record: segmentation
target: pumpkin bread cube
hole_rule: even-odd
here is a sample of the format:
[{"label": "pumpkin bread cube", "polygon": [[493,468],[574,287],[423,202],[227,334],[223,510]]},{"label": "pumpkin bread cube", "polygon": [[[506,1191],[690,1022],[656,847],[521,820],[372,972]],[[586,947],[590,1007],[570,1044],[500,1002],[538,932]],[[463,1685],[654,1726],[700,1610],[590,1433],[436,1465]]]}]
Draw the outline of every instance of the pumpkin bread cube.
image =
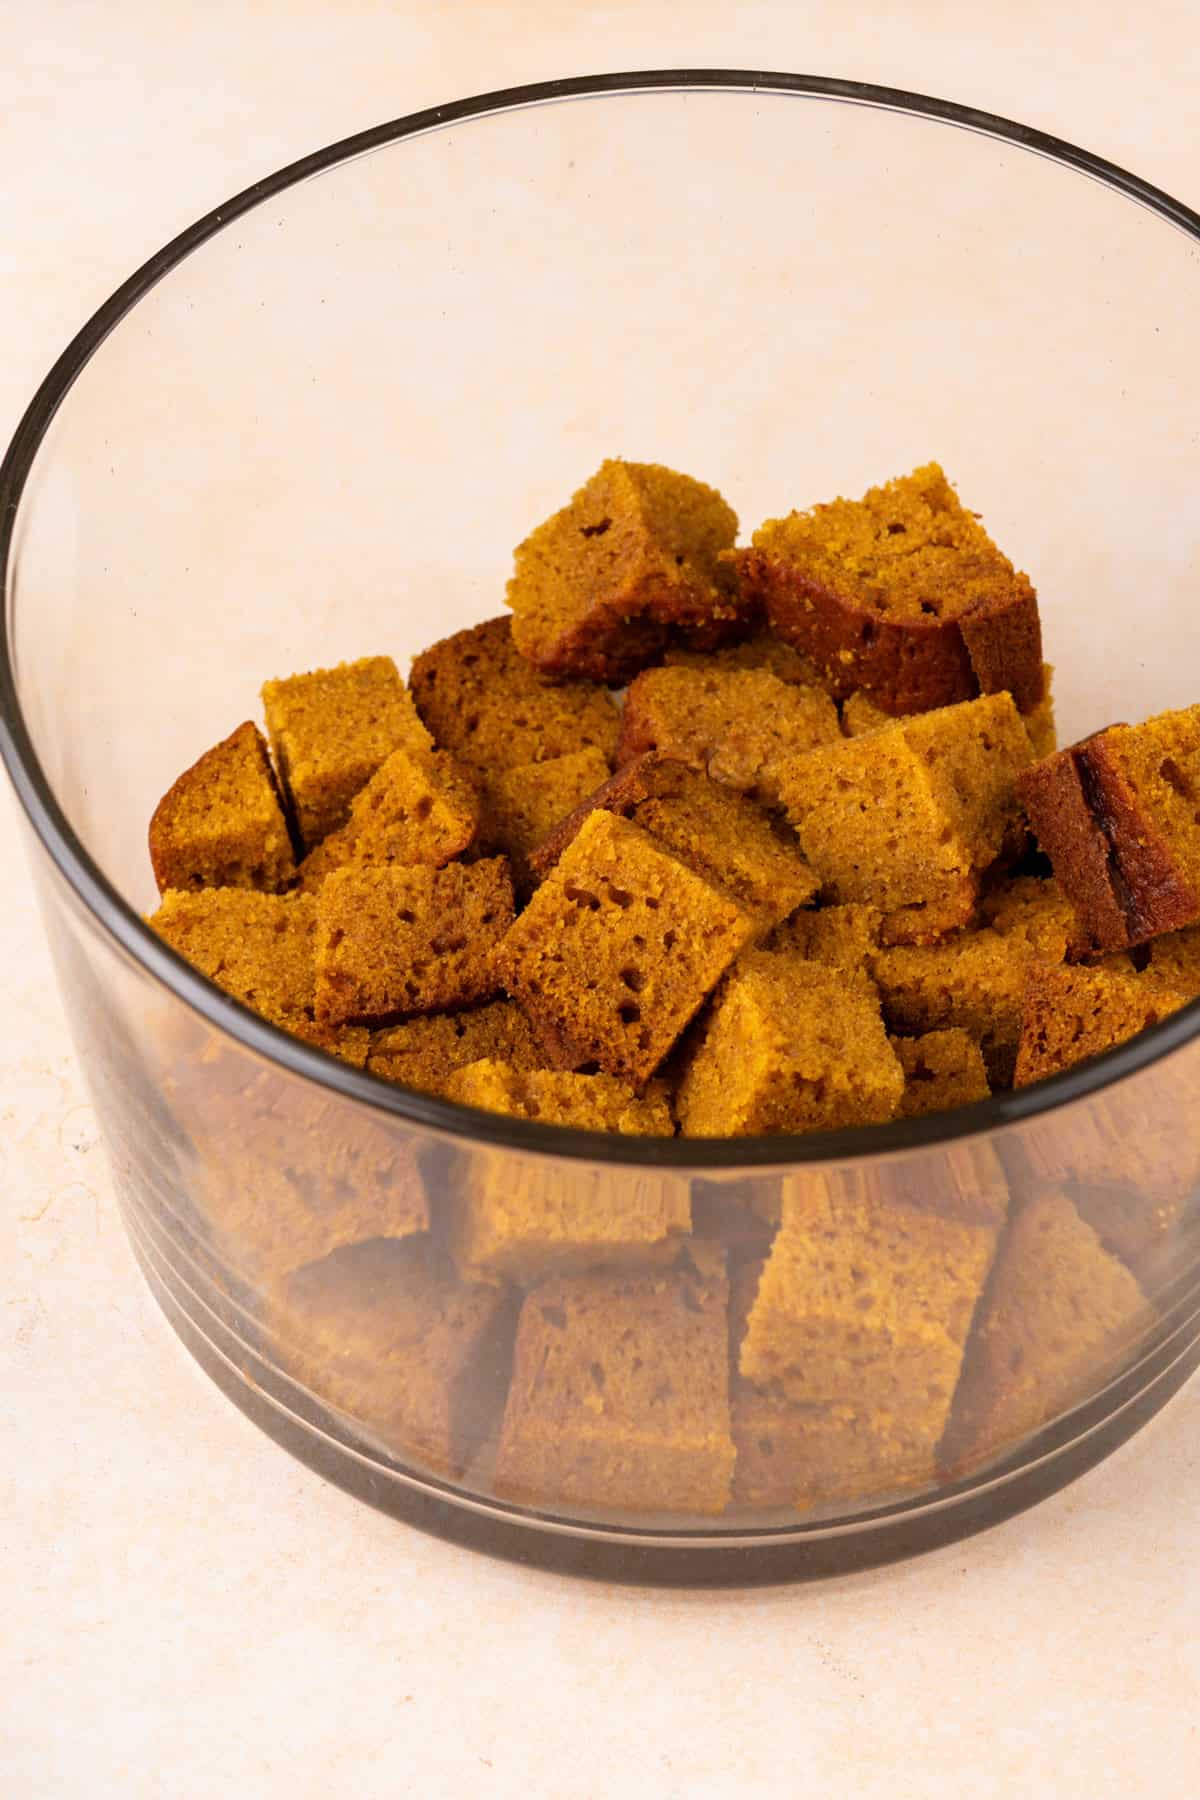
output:
[{"label": "pumpkin bread cube", "polygon": [[[633,1266],[672,1260],[691,1224],[687,1178],[646,1170],[639,1175],[571,1161],[556,1162],[492,1152],[481,1145],[466,1155],[450,1233],[450,1248],[462,1276],[469,1279],[509,1278],[528,1285],[553,1274],[606,1266]],[[458,1071],[446,1087],[450,1098],[491,1111],[580,1130],[663,1136],[673,1135],[673,1120],[663,1095],[651,1091],[640,1099],[629,1086],[608,1076],[539,1071],[521,1072],[494,1061],[481,1061]]]},{"label": "pumpkin bread cube", "polygon": [[421,864],[439,868],[471,847],[479,829],[482,803],[474,785],[445,753],[403,747],[393,752],[352,800],[347,824],[323,838],[300,864],[298,886],[301,892],[316,893],[330,872],[351,862],[362,865]]},{"label": "pumpkin bread cube", "polygon": [[581,681],[556,683],[540,675],[515,647],[510,619],[500,616],[439,641],[413,659],[409,681],[417,710],[440,747],[490,779],[498,769],[526,766],[596,747],[609,760],[616,748],[620,714],[611,696],[602,689]]},{"label": "pumpkin bread cube", "polygon": [[378,1240],[357,1245],[296,1270],[275,1292],[268,1322],[278,1339],[283,1362],[294,1378],[339,1412],[353,1419],[394,1455],[442,1475],[460,1476],[494,1428],[506,1391],[513,1325],[512,1307],[503,1289],[493,1284],[467,1285],[458,1280],[448,1260],[423,1236],[398,1241]]},{"label": "pumpkin bread cube", "polygon": [[523,1012],[512,1000],[499,999],[465,1011],[421,1014],[368,1034],[370,1041],[365,1063],[370,1072],[422,1092],[445,1094],[454,1072],[485,1058],[502,1062],[520,1071],[545,1067],[545,1061]]},{"label": "pumpkin bread cube", "polygon": [[287,1028],[313,1022],[315,997],[314,949],[317,917],[315,902],[308,896],[279,896],[238,888],[205,888],[190,892],[168,891],[147,923],[171,947],[227,993],[274,1024]]},{"label": "pumpkin bread cube", "polygon": [[620,765],[654,749],[705,771],[715,781],[772,806],[779,801],[779,767],[803,752],[842,739],[836,707],[824,689],[786,683],[765,670],[726,670],[675,666],[649,669],[636,678],[626,696],[616,760]]},{"label": "pumpkin bread cube", "polygon": [[728,1503],[735,1453],[729,1429],[727,1287],[723,1255],[711,1245],[691,1242],[672,1268],[634,1273],[604,1272],[554,1277],[527,1295],[519,1322],[510,1391],[503,1421],[495,1480],[497,1493],[537,1507],[567,1505],[659,1516],[664,1512],[716,1514]]},{"label": "pumpkin bread cube", "polygon": [[392,752],[401,746],[430,749],[430,740],[391,657],[377,656],[265,683],[262,694],[270,742],[302,845],[307,851],[348,820],[351,800]]},{"label": "pumpkin bread cube", "polygon": [[1029,1434],[1096,1390],[1151,1323],[1152,1312],[1134,1275],[1106,1249],[1066,1193],[1052,1190],[1035,1193],[1017,1208],[1001,1242],[994,1268],[970,1337],[941,1459],[948,1471],[960,1473],[1017,1446]]},{"label": "pumpkin bread cube", "polygon": [[994,1257],[1008,1196],[998,1183],[963,1184],[952,1203],[947,1189],[935,1196],[889,1188],[885,1177],[874,1191],[864,1183],[839,1184],[814,1172],[785,1181],[782,1220],[749,1313],[739,1366],[742,1377],[797,1404],[835,1410],[840,1426],[856,1420],[860,1431],[875,1439],[880,1462],[916,1481],[929,1478],[958,1380],[968,1331]]},{"label": "pumpkin bread cube", "polygon": [[650,1077],[751,935],[753,921],[727,896],[698,875],[641,829],[605,811],[591,813],[556,867],[509,931],[495,959],[505,988],[524,1008],[549,1058],[564,1069],[596,1064],[602,1071],[641,1086]]},{"label": "pumpkin bread cube", "polygon": [[963,1029],[951,1028],[911,1038],[894,1037],[889,1040],[905,1077],[905,1086],[900,1105],[900,1117],[917,1117],[946,1111],[987,1098],[991,1090],[979,1045]]},{"label": "pumpkin bread cube", "polygon": [[607,460],[562,509],[542,524],[517,548],[506,600],[513,613],[513,640],[520,652],[543,673],[621,685],[663,652],[670,628],[718,628],[737,620],[739,605],[734,569],[720,554],[733,548],[738,518],[712,487],[659,465]]},{"label": "pumpkin bread cube", "polygon": [[1011,842],[1020,817],[1015,791],[1016,775],[1033,759],[1028,737],[1009,695],[1001,694],[905,719],[887,729],[822,747],[785,764],[780,775],[780,792],[803,849],[832,901],[870,903],[909,928],[891,935],[923,941],[971,920],[981,877]]},{"label": "pumpkin bread cube", "polygon": [[493,955],[513,919],[512,885],[506,860],[498,857],[468,865],[450,864],[443,868],[347,865],[328,875],[317,897],[316,1012],[323,1023],[381,1025],[414,1013],[444,1011],[492,998],[499,984]]},{"label": "pumpkin bread cube", "polygon": [[1187,1004],[1188,996],[1174,991],[1162,983],[1110,968],[1074,966],[1047,967],[1035,962],[1028,968],[1024,990],[1021,1033],[1014,1075],[1014,1086],[1029,1085],[1115,1047]]},{"label": "pumpkin bread cube", "polygon": [[156,807],[149,829],[149,853],[160,894],[212,887],[242,887],[275,893],[287,885],[296,871],[291,842],[265,740],[252,722],[244,723],[178,778]]},{"label": "pumpkin bread cube", "polygon": [[677,1101],[683,1135],[715,1137],[812,1131],[887,1121],[898,1113],[905,1080],[886,1036],[877,1000],[827,967],[791,955],[756,952],[742,957],[720,989],[703,1035],[684,1076]]},{"label": "pumpkin bread cube", "polygon": [[1116,725],[1035,764],[1021,775],[1017,788],[1039,843],[1079,915],[1082,948],[1093,952],[1120,950],[1200,921],[1200,705],[1158,715],[1136,726]]},{"label": "pumpkin bread cube", "polygon": [[738,561],[746,601],[763,605],[774,631],[815,663],[839,698],[858,689],[896,717],[1007,690],[1026,712],[1043,699],[1042,644],[1036,592],[993,543],[975,515],[963,507],[938,464],[932,462],[853,501],[842,499],[763,523]]},{"label": "pumpkin bread cube", "polygon": [[707,880],[729,894],[753,918],[758,936],[813,898],[818,884],[789,828],[776,825],[757,805],[669,756],[652,752],[623,767],[593,792],[539,844],[528,860],[538,879],[549,873],[590,813],[601,809],[631,820]]}]

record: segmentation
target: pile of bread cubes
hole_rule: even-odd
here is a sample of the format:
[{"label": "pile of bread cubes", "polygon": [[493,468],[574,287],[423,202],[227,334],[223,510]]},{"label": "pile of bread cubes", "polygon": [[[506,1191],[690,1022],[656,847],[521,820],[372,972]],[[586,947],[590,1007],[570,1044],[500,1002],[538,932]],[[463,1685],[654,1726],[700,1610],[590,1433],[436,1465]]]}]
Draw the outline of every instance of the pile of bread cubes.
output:
[{"label": "pile of bread cubes", "polygon": [[[487,1111],[591,1132],[709,1139],[838,1130],[955,1108],[1062,1071],[1157,1022],[1200,992],[1200,707],[1110,729],[1057,751],[1036,595],[933,463],[867,493],[768,521],[739,549],[736,515],[712,487],[663,467],[611,460],[516,549],[506,615],[458,632],[415,656],[406,682],[386,655],[265,683],[266,736],[245,722],[179,777],[153,814],[149,847],[162,901],[149,924],[189,962],[271,1023],[376,1076]],[[942,1192],[781,1177],[773,1199],[694,1207],[686,1184],[635,1171],[489,1175],[395,1220],[368,1200],[333,1237],[303,1231],[254,1265],[306,1379],[442,1471],[461,1472],[491,1431],[495,1490],[523,1500],[657,1513],[821,1504],[924,1485],[1033,1429],[1146,1322],[1135,1258],[1057,1182],[1035,1184],[1018,1212],[995,1154],[974,1144]],[[498,1445],[478,1399],[501,1362]]]}]

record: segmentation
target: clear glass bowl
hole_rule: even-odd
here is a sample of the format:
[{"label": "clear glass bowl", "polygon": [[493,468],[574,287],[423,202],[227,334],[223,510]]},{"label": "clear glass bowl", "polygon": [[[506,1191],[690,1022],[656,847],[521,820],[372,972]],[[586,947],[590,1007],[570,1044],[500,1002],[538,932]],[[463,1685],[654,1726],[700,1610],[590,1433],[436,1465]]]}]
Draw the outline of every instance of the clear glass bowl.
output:
[{"label": "clear glass bowl", "polygon": [[[28,817],[30,856],[72,1026],[106,1135],[132,1243],[173,1326],[230,1396],[296,1453],[381,1507],[490,1549],[582,1570],[676,1580],[748,1580],[854,1566],[952,1539],[1033,1501],[1095,1461],[1173,1393],[1200,1355],[1200,1291],[1189,1224],[1200,1151],[1196,1004],[1121,1050],[1053,1081],[940,1118],[821,1137],[720,1142],[611,1140],[482,1114],[385,1084],[283,1036],[219,994],[151,936],[139,917],[155,900],[144,840],[150,810],[178,770],[257,707],[263,678],[380,651],[405,659],[440,635],[499,612],[512,546],[608,454],[665,462],[714,482],[745,524],[939,458],[1040,592],[1063,739],[1198,697],[1200,610],[1195,604],[1200,363],[1194,353],[1200,223],[1187,209],[1099,160],[1012,124],[911,95],[801,76],[666,72],[562,82],[470,100],[390,124],[304,159],[201,220],[131,278],[67,349],[23,420],[3,470],[3,751]],[[496,1493],[491,1469],[512,1310],[425,1316],[398,1298],[418,1253],[373,1242],[347,1280],[375,1322],[373,1346],[353,1348],[329,1284],[278,1290],[280,1266],[359,1239],[402,1234],[428,1210],[435,1239],[457,1194],[548,1183],[622,1199],[653,1181],[728,1239],[733,1264],[755,1249],[753,1218],[846,1191],[880,1206],[1004,1192],[1015,1212],[1060,1191],[1136,1269],[1150,1306],[1138,1327],[988,1453],[905,1482],[868,1448],[846,1491],[706,1516],[681,1503],[668,1444],[651,1504],[622,1512],[577,1492]]]}]

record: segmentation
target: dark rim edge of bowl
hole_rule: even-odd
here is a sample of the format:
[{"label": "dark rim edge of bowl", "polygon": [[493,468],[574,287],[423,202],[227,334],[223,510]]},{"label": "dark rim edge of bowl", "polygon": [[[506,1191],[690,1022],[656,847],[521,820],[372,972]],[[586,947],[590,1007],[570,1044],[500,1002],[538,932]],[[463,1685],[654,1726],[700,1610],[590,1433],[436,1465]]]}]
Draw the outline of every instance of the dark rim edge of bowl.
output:
[{"label": "dark rim edge of bowl", "polygon": [[1002,116],[910,91],[834,77],[723,69],[665,69],[565,78],[496,90],[416,112],[338,140],[257,181],[176,235],[119,286],[75,335],[44,378],[20,421],[0,468],[0,585],[6,600],[0,619],[0,751],[27,818],[68,887],[117,948],[209,1023],[254,1053],[341,1096],[439,1135],[500,1145],[526,1153],[684,1171],[781,1170],[834,1161],[867,1159],[955,1142],[1031,1119],[1101,1091],[1183,1046],[1200,1032],[1200,999],[1103,1056],[1042,1082],[946,1114],[796,1137],[749,1137],[718,1140],[614,1137],[488,1114],[400,1086],[342,1063],[271,1025],[228,997],[159,940],[99,869],[71,828],[45,775],[27,731],[16,688],[7,602],[14,525],[24,488],[49,425],[76,379],[113,329],[157,283],[223,228],[278,193],[359,155],[459,121],[555,101],[656,92],[718,91],[777,94],[846,102],[921,117],[1000,139],[1100,181],[1200,242],[1200,215],[1162,190],[1092,152]]}]

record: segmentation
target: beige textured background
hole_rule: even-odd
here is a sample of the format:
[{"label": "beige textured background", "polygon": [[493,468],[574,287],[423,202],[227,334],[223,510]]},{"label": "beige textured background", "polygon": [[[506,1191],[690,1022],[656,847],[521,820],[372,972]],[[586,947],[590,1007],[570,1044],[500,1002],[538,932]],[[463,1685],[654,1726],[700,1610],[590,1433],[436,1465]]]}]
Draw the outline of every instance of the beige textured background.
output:
[{"label": "beige textured background", "polygon": [[[149,1301],[123,1240],[92,1116],[67,1042],[4,791],[0,809],[0,1269],[0,1795],[238,1796],[651,1795],[1021,1796],[1190,1798],[1200,1787],[1200,1385],[1194,1382],[1139,1439],[1059,1498],[984,1537],[901,1568],[809,1588],[723,1596],[604,1590],[492,1563],[409,1532],[324,1486],[262,1437],[194,1369]],[[0,434],[70,333],[123,275],[174,231],[247,181],[315,145],[424,104],[511,82],[595,69],[698,63],[817,70],[923,89],[1007,113],[1096,149],[1195,203],[1199,200],[1200,17],[1192,0],[1047,8],[1042,0],[840,4],[630,0],[623,4],[218,0],[0,0]]]}]

